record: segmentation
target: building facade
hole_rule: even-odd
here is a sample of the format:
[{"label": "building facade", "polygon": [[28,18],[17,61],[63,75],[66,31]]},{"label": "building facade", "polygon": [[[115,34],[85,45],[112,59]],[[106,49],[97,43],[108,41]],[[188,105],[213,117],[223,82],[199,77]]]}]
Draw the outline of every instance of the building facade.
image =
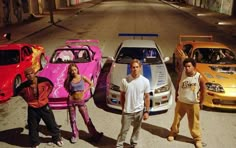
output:
[{"label": "building facade", "polygon": [[[60,8],[64,8],[70,6],[77,5],[84,2],[90,1],[92,0],[0,0],[0,27],[6,26],[10,24],[14,24],[23,22],[23,21],[28,19],[34,15],[44,14],[44,13],[49,11],[49,7],[50,1],[52,4],[52,9],[54,10]],[[213,11],[225,14],[230,16],[232,15],[236,16],[236,0],[185,0],[185,2],[191,5],[203,8],[212,10]]]},{"label": "building facade", "polygon": [[42,0],[0,0],[0,27],[7,26],[5,25],[20,23],[28,19],[34,15],[44,14],[44,13],[49,11],[49,2],[52,2],[52,7],[54,10],[60,8],[64,8],[70,6],[77,5],[80,3],[85,2],[90,0],[87,0]]}]

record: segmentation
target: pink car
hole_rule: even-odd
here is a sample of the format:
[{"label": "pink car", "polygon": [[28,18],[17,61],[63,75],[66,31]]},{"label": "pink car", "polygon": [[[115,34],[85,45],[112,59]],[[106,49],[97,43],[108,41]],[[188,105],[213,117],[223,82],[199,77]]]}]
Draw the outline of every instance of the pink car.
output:
[{"label": "pink car", "polygon": [[[98,46],[98,40],[67,40],[65,46],[57,49],[55,50],[46,66],[45,67],[42,71],[40,71],[38,75],[41,76],[49,78],[53,83],[54,84],[54,88],[49,96],[49,102],[50,106],[54,109],[66,109],[67,107],[67,102],[68,94],[63,85],[67,74],[67,69],[69,64],[72,63],[76,63],[79,68],[80,73],[88,78],[94,83],[94,88],[89,91],[85,93],[84,98],[85,100],[89,100],[92,96],[94,92],[101,69],[102,55],[100,48]],[[85,86],[88,87],[88,85]],[[90,45],[87,44],[92,44]]]}]

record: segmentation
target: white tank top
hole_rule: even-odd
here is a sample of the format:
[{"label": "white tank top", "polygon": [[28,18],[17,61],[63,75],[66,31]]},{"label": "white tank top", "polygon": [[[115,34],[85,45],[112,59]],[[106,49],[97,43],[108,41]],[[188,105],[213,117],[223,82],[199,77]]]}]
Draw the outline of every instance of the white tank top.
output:
[{"label": "white tank top", "polygon": [[194,104],[199,103],[200,84],[199,83],[200,73],[196,72],[196,74],[195,75],[190,77],[186,75],[185,70],[184,70],[182,74],[181,79],[179,85],[178,96],[178,100],[181,102],[189,104]]}]

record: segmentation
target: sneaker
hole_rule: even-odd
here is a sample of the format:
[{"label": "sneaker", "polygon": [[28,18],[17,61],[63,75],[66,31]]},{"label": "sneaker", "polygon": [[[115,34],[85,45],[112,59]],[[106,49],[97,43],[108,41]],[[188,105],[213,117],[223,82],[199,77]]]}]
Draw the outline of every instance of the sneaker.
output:
[{"label": "sneaker", "polygon": [[200,141],[196,141],[195,145],[196,147],[197,148],[202,148],[202,142]]},{"label": "sneaker", "polygon": [[175,137],[170,135],[170,136],[167,137],[167,140],[171,142],[172,141],[176,138]]},{"label": "sneaker", "polygon": [[70,139],[71,143],[75,144],[73,143],[76,143],[78,141],[78,137],[74,137],[74,136]]},{"label": "sneaker", "polygon": [[64,144],[62,140],[60,140],[56,142],[56,145],[60,147],[62,147]]},{"label": "sneaker", "polygon": [[92,136],[92,141],[97,142],[103,137],[103,132],[99,132],[101,133],[98,133],[94,136]]}]

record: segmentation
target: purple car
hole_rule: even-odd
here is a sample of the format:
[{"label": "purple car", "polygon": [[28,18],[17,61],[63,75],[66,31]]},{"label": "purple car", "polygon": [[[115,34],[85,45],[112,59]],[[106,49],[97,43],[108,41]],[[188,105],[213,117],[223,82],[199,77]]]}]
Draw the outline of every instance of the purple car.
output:
[{"label": "purple car", "polygon": [[[45,67],[42,71],[40,71],[38,75],[41,76],[49,78],[53,83],[54,84],[54,88],[49,96],[49,102],[50,106],[54,109],[66,109],[67,107],[67,102],[68,94],[63,85],[64,85],[64,81],[66,77],[68,65],[71,63],[76,63],[79,68],[80,74],[85,76],[91,80],[94,84],[94,86],[91,90],[86,92],[84,96],[84,98],[87,102],[92,96],[94,92],[101,69],[102,55],[100,48],[98,46],[98,40],[67,40],[66,45],[55,50],[50,59]],[[88,85],[84,86],[88,88]]]}]

